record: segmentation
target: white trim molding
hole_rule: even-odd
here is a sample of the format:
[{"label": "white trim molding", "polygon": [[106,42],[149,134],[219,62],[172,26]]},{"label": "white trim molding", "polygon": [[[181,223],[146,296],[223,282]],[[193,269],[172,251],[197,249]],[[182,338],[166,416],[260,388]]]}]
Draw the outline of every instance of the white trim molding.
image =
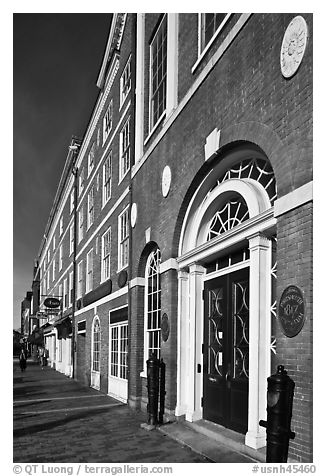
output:
[{"label": "white trim molding", "polygon": [[171,258],[163,262],[161,262],[160,267],[160,274],[162,274],[170,270],[174,270],[178,271],[179,270],[179,266],[177,261],[175,258]]},{"label": "white trim molding", "polygon": [[313,200],[313,182],[311,181],[300,187],[276,200],[274,204],[274,217],[277,217],[290,211]]},{"label": "white trim molding", "polygon": [[129,281],[129,289],[134,288],[132,287],[140,286],[144,287],[146,283],[146,281],[144,277],[135,277]]}]

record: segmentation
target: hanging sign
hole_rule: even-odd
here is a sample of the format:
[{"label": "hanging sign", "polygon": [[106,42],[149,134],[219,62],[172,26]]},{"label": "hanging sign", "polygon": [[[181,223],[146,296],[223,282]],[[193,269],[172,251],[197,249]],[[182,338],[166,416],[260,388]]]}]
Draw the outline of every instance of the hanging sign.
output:
[{"label": "hanging sign", "polygon": [[44,306],[51,309],[60,307],[60,300],[54,297],[47,297],[44,302]]},{"label": "hanging sign", "polygon": [[296,286],[293,285],[286,287],[282,294],[279,304],[279,308],[278,317],[284,333],[287,337],[293,337],[297,335],[301,330],[304,324],[306,311],[305,310],[305,304],[303,295],[301,290]]}]

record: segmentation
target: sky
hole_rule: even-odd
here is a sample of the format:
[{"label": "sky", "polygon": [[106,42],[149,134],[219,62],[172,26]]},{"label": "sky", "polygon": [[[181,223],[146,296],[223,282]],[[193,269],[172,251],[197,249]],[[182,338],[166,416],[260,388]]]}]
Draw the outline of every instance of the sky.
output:
[{"label": "sky", "polygon": [[108,37],[111,18],[111,14],[85,13],[15,13],[13,17],[13,325],[14,329],[20,328],[20,308],[27,291],[31,290],[34,261],[37,257],[41,242],[68,151],[68,147],[72,135],[83,137],[99,92],[96,83]]}]

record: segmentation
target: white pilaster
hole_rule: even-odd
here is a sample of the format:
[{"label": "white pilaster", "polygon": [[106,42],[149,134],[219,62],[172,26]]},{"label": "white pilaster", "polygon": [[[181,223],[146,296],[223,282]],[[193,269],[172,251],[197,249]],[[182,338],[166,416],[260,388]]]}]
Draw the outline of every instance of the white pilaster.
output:
[{"label": "white pilaster", "polygon": [[188,361],[189,349],[189,274],[185,271],[178,271],[178,294],[179,298],[178,315],[178,333],[177,370],[177,403],[175,413],[176,416],[180,416],[186,414],[187,404]]},{"label": "white pilaster", "polygon": [[177,105],[178,72],[178,13],[168,13],[167,24],[167,85],[166,89],[167,93],[166,102],[166,118],[173,112]]},{"label": "white pilaster", "polygon": [[188,353],[188,369],[187,390],[188,398],[187,405],[186,420],[191,422],[202,418],[201,398],[202,394],[202,374],[197,372],[197,363],[202,363],[201,345],[203,336],[202,320],[202,302],[201,295],[203,288],[203,275],[206,269],[196,263],[189,266],[189,336],[188,340],[189,344]]},{"label": "white pilaster", "polygon": [[266,403],[267,379],[270,372],[270,337],[271,333],[270,312],[271,297],[270,299],[271,277],[270,273],[271,267],[271,242],[265,236],[260,233],[248,237],[250,254],[250,294],[249,349],[249,393],[248,416],[248,430],[246,434],[245,441],[246,445],[256,449],[263,447],[266,443],[266,434],[265,429],[259,426],[259,419],[265,419],[267,401]]},{"label": "white pilaster", "polygon": [[136,68],[136,84],[135,97],[136,95],[135,104],[135,162],[139,161],[143,154],[144,130],[144,52],[145,30],[145,13],[137,13],[137,25]]}]

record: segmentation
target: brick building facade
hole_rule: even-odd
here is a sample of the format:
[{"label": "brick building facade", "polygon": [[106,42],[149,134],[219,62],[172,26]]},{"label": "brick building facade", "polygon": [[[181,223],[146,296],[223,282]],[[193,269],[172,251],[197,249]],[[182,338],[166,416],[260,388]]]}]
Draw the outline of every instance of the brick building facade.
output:
[{"label": "brick building facade", "polygon": [[[192,425],[203,418],[237,431],[246,445],[257,450],[265,445],[265,431],[258,422],[266,417],[266,379],[282,363],[295,382],[292,427],[297,436],[290,444],[289,458],[299,461],[312,461],[312,14],[148,14],[115,14],[97,83],[100,93],[83,141],[72,140],[65,170],[39,259],[42,295],[62,295],[62,315],[47,332],[52,364],[83,382],[128,403],[131,407],[146,409],[147,399],[146,359],[153,353],[165,362],[165,420],[184,418]],[[278,317],[282,293],[292,284],[303,295],[305,319],[301,328],[289,338]],[[164,337],[160,326],[164,320]]]}]

